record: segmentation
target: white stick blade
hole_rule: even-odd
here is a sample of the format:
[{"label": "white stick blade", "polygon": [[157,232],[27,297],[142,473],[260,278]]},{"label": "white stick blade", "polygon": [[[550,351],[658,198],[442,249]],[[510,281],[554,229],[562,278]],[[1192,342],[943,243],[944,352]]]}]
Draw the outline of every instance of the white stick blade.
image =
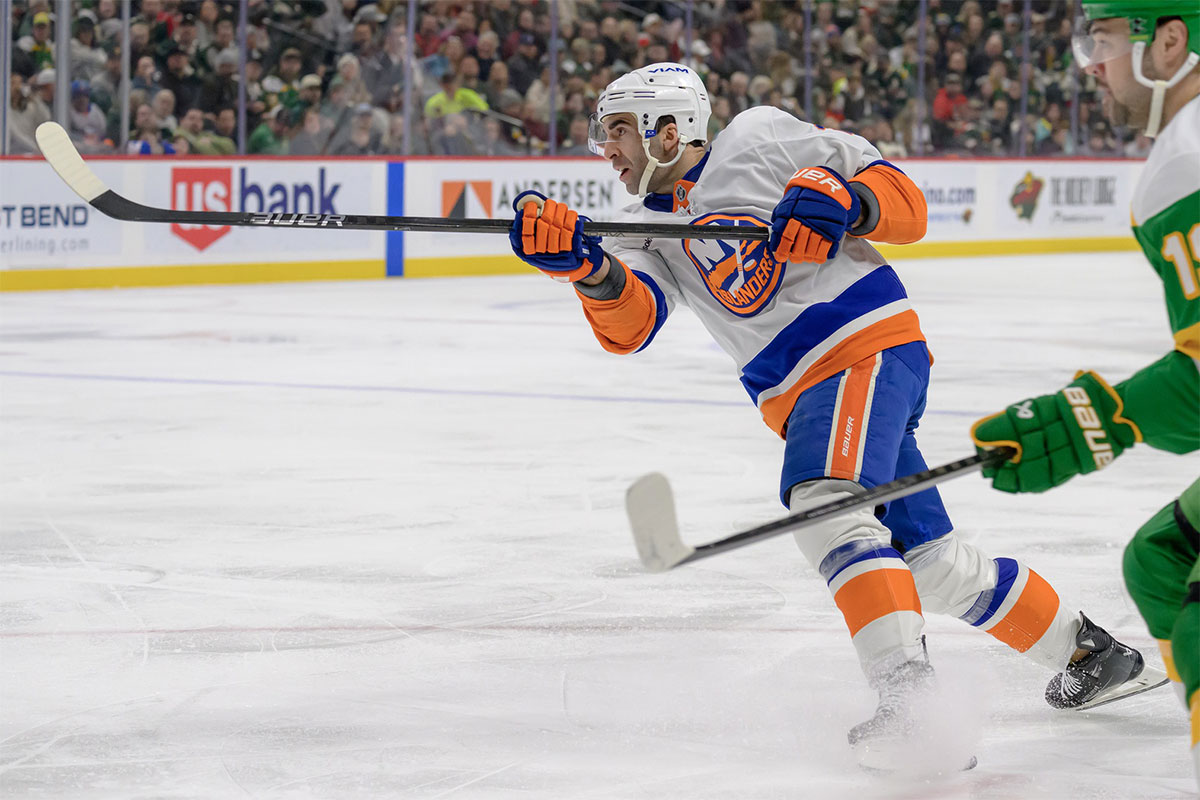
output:
[{"label": "white stick blade", "polygon": [[90,202],[108,189],[85,163],[62,126],[54,122],[44,122],[36,128],[35,137],[43,155],[68,186],[86,201]]},{"label": "white stick blade", "polygon": [[626,494],[626,507],[639,557],[645,567],[652,572],[663,572],[677,565],[693,553],[695,548],[687,546],[680,539],[673,498],[668,480],[661,473],[651,473],[642,477],[629,487]]}]

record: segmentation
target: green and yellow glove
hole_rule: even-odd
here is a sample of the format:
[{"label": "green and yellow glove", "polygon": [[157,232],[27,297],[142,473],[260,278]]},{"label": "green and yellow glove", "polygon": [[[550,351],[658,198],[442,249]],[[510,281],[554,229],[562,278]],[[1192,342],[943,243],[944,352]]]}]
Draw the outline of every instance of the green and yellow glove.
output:
[{"label": "green and yellow glove", "polygon": [[1028,399],[1010,406],[1004,412],[978,420],[971,429],[971,435],[979,452],[1002,446],[1017,448],[1017,455],[998,466],[984,467],[983,476],[992,479],[994,488],[1008,492],[1042,492],[1059,485],[1078,474],[1087,474],[1107,465],[1126,448],[1143,439],[1137,425],[1123,416],[1123,401],[1113,388],[1095,373],[1079,372],[1074,381],[1058,393]]}]

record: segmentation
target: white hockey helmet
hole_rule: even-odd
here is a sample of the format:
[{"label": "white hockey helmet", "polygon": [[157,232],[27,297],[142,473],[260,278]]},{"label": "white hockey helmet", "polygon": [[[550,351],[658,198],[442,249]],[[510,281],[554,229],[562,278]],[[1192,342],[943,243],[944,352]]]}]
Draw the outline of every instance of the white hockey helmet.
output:
[{"label": "white hockey helmet", "polygon": [[633,114],[649,163],[641,178],[638,194],[644,195],[651,175],[658,166],[672,166],[683,153],[684,147],[680,147],[675,157],[669,162],[661,163],[650,154],[649,142],[657,133],[658,121],[664,116],[672,116],[683,144],[707,141],[707,128],[711,112],[711,106],[704,82],[694,70],[680,63],[664,62],[649,65],[630,72],[611,82],[596,101],[596,112],[591,116],[589,132],[589,149],[599,155],[603,155],[608,133],[602,122],[603,118],[612,114],[627,113]]}]

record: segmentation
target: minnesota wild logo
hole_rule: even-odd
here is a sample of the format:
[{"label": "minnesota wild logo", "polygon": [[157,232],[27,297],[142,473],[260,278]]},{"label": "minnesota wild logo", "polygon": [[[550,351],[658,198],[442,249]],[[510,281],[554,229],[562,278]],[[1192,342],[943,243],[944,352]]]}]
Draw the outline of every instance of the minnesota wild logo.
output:
[{"label": "minnesota wild logo", "polygon": [[1023,177],[1016,185],[1010,199],[1010,205],[1016,212],[1019,219],[1032,221],[1040,194],[1044,186],[1044,180],[1033,175],[1031,171],[1027,171]]}]

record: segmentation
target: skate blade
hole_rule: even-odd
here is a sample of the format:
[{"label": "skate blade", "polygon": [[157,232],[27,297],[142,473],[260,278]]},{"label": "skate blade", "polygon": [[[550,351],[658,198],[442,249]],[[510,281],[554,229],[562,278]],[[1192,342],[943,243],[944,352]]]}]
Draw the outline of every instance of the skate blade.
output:
[{"label": "skate blade", "polygon": [[1080,706],[1064,710],[1078,711],[1091,709],[1141,694],[1169,683],[1169,679],[1164,671],[1146,665],[1138,677],[1108,689]]}]

